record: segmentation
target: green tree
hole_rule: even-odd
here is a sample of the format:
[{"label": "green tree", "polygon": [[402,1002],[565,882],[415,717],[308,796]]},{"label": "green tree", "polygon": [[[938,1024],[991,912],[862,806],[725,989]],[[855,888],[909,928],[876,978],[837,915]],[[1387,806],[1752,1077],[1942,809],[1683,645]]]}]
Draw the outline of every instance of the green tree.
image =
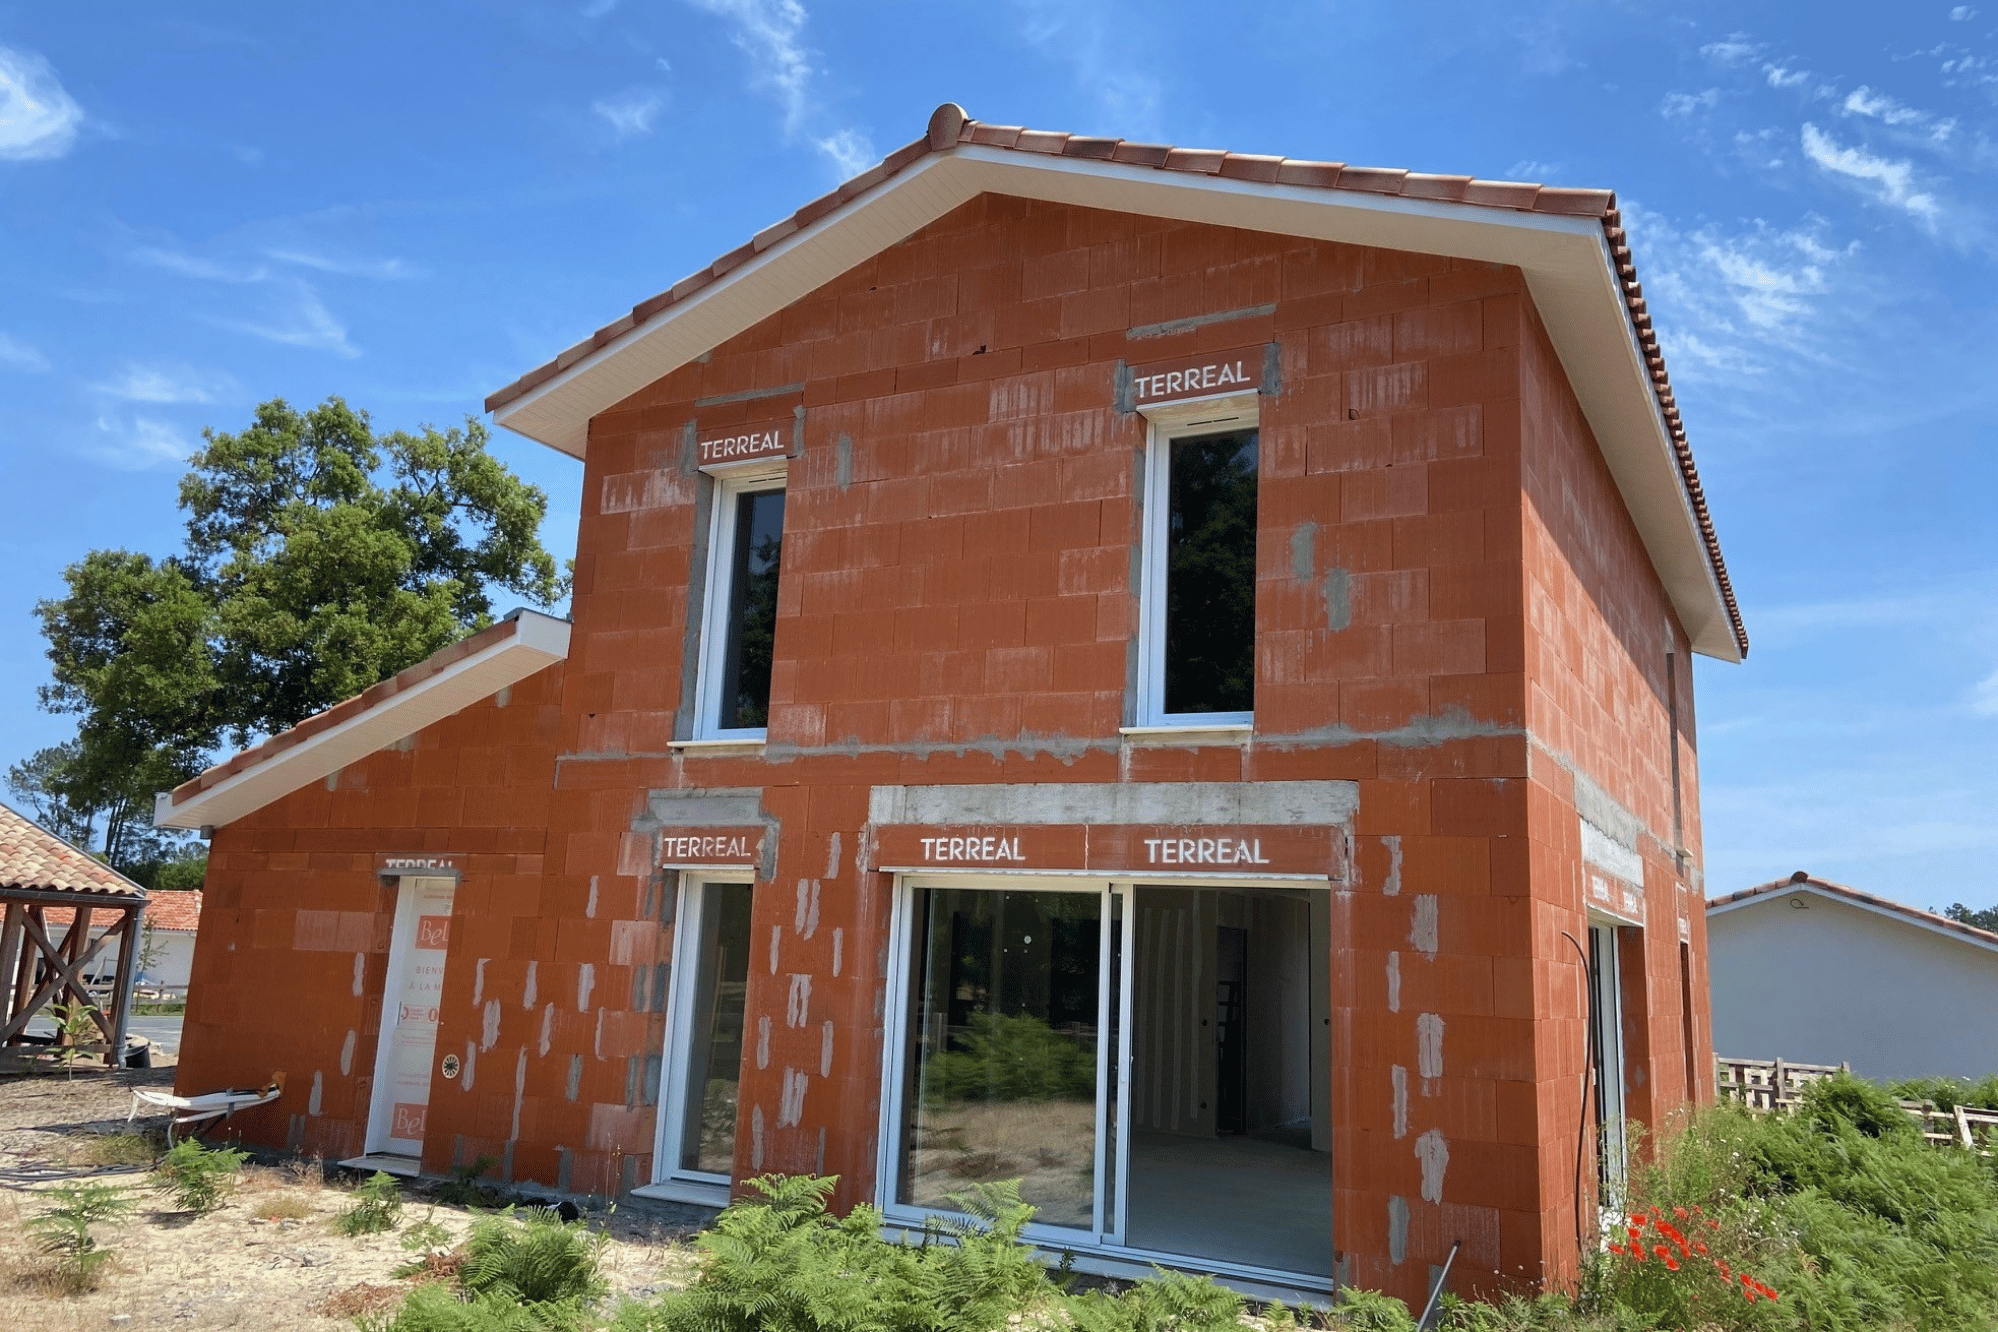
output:
[{"label": "green tree", "polygon": [[1959,902],[1945,909],[1943,914],[1949,919],[1988,931],[1998,932],[1998,906],[1982,909],[1972,909]]},{"label": "green tree", "polygon": [[97,849],[117,868],[161,869],[183,857],[150,826],[153,794],[193,776],[224,738],[236,746],[285,729],[490,623],[494,588],[544,606],[565,595],[565,582],[537,536],[548,499],[487,453],[487,430],[470,417],[463,428],[374,434],[367,415],[336,397],[302,413],[278,398],[263,404],[240,433],[208,431],[179,486],[179,504],[187,515],[185,549],[164,559],[122,550],[94,551],[64,571],[67,595],[37,604],[53,678],[39,693],[43,708],[79,718],[76,738],[13,766],[7,784],[51,830]]}]

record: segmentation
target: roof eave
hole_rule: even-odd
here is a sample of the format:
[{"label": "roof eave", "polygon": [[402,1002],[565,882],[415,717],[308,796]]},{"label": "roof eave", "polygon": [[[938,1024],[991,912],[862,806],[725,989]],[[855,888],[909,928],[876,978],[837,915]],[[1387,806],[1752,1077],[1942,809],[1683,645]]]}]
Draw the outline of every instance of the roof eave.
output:
[{"label": "roof eave", "polygon": [[158,793],[155,804],[154,826],[189,829],[228,824],[478,701],[567,657],[570,630],[568,621],[530,611],[520,611],[516,632],[323,730],[281,749],[204,789]]}]

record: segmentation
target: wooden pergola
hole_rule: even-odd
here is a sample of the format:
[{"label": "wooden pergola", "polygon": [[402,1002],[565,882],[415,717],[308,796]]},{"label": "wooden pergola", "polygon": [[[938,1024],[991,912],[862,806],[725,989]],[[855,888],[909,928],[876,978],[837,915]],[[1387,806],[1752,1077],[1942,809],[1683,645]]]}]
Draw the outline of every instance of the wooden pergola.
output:
[{"label": "wooden pergola", "polygon": [[[32,1019],[59,1006],[79,1005],[101,1034],[111,1067],[121,1061],[140,942],[138,929],[148,898],[142,887],[0,803],[0,1005],[0,1047],[43,1045],[68,1039],[59,1021],[55,1037],[27,1031]],[[117,944],[117,969],[108,995],[93,993],[86,980],[89,964],[112,943]]]}]

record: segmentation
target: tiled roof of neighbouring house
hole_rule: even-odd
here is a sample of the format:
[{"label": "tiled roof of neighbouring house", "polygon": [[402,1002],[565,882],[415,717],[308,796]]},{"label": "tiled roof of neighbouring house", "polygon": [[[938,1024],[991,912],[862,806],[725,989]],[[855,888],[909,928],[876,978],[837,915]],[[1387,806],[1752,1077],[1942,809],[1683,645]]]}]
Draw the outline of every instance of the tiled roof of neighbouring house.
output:
[{"label": "tiled roof of neighbouring house", "polygon": [[1798,871],[1787,878],[1769,882],[1709,900],[1706,907],[1708,913],[1734,908],[1759,898],[1777,896],[1799,889],[1811,890],[1872,910],[1897,915],[1923,927],[1959,935],[1966,939],[1989,947],[1998,948],[1998,934],[1950,918],[1813,876],[1804,871]]}]

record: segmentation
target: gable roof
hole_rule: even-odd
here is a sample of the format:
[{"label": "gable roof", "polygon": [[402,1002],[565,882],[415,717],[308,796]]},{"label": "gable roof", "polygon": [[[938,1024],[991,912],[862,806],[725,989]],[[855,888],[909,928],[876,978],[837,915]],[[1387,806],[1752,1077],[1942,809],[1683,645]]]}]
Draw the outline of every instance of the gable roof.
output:
[{"label": "gable roof", "polygon": [[154,822],[159,827],[194,828],[227,824],[542,669],[567,656],[570,622],[522,608],[354,696],[218,763],[176,789],[156,796]]},{"label": "gable roof", "polygon": [[10,807],[0,803],[0,891],[76,894],[80,897],[96,897],[123,902],[146,899],[145,889],[90,855],[39,826]]},{"label": "gable roof", "polygon": [[586,452],[589,419],[981,193],[996,193],[1385,248],[1478,259],[1518,266],[1640,533],[1697,651],[1732,661],[1746,656],[1748,640],[1612,191],[1566,188],[1159,145],[983,124],[949,103],[932,114],[928,133],[506,386],[485,399],[498,424],[580,458]]},{"label": "gable roof", "polygon": [[1705,909],[1709,918],[1801,892],[1840,902],[1903,923],[1958,939],[1998,953],[1998,934],[1933,913],[1812,876],[1801,869],[1786,879],[1773,881],[1709,900]]}]

